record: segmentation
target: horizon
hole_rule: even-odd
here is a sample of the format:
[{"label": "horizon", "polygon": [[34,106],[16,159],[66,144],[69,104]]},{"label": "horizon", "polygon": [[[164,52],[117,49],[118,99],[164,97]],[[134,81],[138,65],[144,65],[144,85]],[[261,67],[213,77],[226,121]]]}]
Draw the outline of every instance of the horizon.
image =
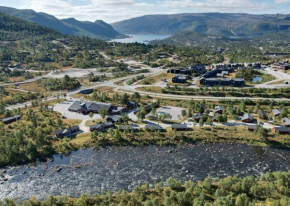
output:
[{"label": "horizon", "polygon": [[102,20],[110,24],[121,21],[148,15],[161,15],[184,14],[211,13],[234,13],[260,15],[289,15],[290,0],[247,0],[243,1],[237,0],[198,0],[163,0],[159,1],[151,0],[89,0],[45,0],[40,2],[36,0],[23,0],[25,1],[16,0],[7,2],[6,0],[0,0],[0,6],[9,7],[19,9],[30,9],[39,12],[43,12],[54,16],[60,19],[74,18],[80,21],[88,21],[93,22],[97,20]]}]

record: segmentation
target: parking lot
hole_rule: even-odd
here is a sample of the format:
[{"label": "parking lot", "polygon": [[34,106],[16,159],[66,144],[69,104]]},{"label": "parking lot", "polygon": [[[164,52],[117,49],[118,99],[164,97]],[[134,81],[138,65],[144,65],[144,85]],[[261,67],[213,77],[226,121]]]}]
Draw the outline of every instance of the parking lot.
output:
[{"label": "parking lot", "polygon": [[178,119],[182,117],[181,113],[182,111],[183,110],[186,108],[177,107],[163,106],[165,107],[159,107],[161,108],[157,109],[157,114],[168,113],[172,116],[172,120],[180,120]]}]

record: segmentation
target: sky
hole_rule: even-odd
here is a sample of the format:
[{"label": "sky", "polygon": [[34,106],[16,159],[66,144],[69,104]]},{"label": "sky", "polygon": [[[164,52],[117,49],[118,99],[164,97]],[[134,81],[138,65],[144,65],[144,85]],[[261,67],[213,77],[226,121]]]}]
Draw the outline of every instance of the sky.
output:
[{"label": "sky", "polygon": [[151,14],[165,14],[188,13],[215,12],[237,13],[266,14],[290,14],[290,0],[0,0],[0,6],[13,7],[19,9],[32,9],[38,12],[44,12],[55,16],[60,19],[69,18],[75,18],[79,20],[88,21],[103,20],[109,23],[111,23],[136,17]]}]

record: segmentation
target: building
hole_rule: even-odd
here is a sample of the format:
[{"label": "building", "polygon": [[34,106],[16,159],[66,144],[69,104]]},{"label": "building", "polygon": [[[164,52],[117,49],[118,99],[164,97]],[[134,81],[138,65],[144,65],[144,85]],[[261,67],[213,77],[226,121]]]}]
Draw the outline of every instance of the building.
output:
[{"label": "building", "polygon": [[74,112],[75,112],[83,114],[89,114],[90,112],[95,113],[99,113],[100,110],[103,109],[107,110],[110,114],[112,108],[112,104],[108,104],[99,102],[91,102],[79,101],[75,101],[68,109],[69,111]]},{"label": "building", "polygon": [[120,115],[126,111],[126,107],[112,107],[111,114],[116,115]]},{"label": "building", "polygon": [[287,72],[285,71],[290,69],[290,64],[285,62],[275,62],[277,63],[273,63],[271,66],[271,69],[275,71],[278,71],[285,72]]},{"label": "building", "polygon": [[218,117],[223,115],[219,114],[221,113],[215,113],[215,114],[212,118],[213,123],[214,122],[218,122]]},{"label": "building", "polygon": [[252,123],[253,122],[253,118],[250,114],[246,113],[245,113],[242,118],[242,122],[248,123]]},{"label": "building", "polygon": [[203,114],[201,113],[194,113],[192,117],[190,118],[197,122],[199,122],[199,121],[201,118]]},{"label": "building", "polygon": [[290,127],[290,119],[287,117],[286,117],[282,119],[284,127],[285,126],[286,127]]},{"label": "building", "polygon": [[286,127],[273,127],[272,130],[274,133],[285,134],[290,134],[290,128]]},{"label": "building", "polygon": [[136,131],[136,127],[135,129],[134,125],[120,125],[119,128],[120,131]]},{"label": "building", "polygon": [[216,114],[217,113],[222,114],[223,112],[223,107],[221,106],[215,106],[214,113]]},{"label": "building", "polygon": [[187,125],[188,124],[172,124],[171,126],[172,130],[180,131],[184,131],[189,129]]},{"label": "building", "polygon": [[187,82],[187,78],[183,76],[176,75],[176,76],[172,78],[172,83],[186,83]]},{"label": "building", "polygon": [[280,110],[278,109],[273,109],[272,113],[274,117],[275,117],[281,114]]},{"label": "building", "polygon": [[224,79],[210,78],[204,78],[203,76],[200,80],[200,84],[206,86],[228,86],[237,87],[241,87],[245,85],[245,80],[242,78],[228,78]]},{"label": "building", "polygon": [[21,116],[20,115],[16,115],[14,116],[2,119],[1,121],[5,124],[9,124],[16,121],[21,119]]},{"label": "building", "polygon": [[107,120],[105,121],[114,123],[118,122],[122,122],[123,121],[122,116],[116,115],[112,115],[114,116],[110,116],[105,119]]},{"label": "building", "polygon": [[160,131],[164,129],[158,124],[159,125],[153,124],[148,125],[150,124],[146,125],[145,124],[145,129],[149,131]]},{"label": "building", "polygon": [[138,103],[134,102],[128,102],[126,107],[127,107],[128,110],[130,110],[134,109],[138,107]]},{"label": "building", "polygon": [[267,119],[267,115],[264,111],[260,110],[258,113],[259,118],[263,119]]},{"label": "building", "polygon": [[94,125],[89,126],[91,132],[96,131],[102,131],[109,128],[111,128],[115,125],[111,122],[106,122],[108,123],[101,123]]},{"label": "building", "polygon": [[74,126],[66,129],[64,129],[54,132],[54,136],[57,138],[61,138],[70,136],[79,131],[80,131],[79,126]]},{"label": "building", "polygon": [[246,127],[248,131],[255,131],[255,130],[257,126],[258,125],[247,125]]}]

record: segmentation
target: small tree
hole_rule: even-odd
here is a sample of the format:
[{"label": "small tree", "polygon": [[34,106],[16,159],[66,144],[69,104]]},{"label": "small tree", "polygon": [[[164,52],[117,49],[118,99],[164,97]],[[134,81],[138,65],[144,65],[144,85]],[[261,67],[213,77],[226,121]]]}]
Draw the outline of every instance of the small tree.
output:
[{"label": "small tree", "polygon": [[91,121],[95,121],[93,119],[94,115],[91,111],[89,114],[89,117],[93,120]]},{"label": "small tree", "polygon": [[101,109],[99,112],[99,113],[103,120],[104,118],[105,120],[106,115],[108,114],[108,110],[104,109]]},{"label": "small tree", "polygon": [[184,118],[187,114],[186,110],[182,110],[181,113]]}]

